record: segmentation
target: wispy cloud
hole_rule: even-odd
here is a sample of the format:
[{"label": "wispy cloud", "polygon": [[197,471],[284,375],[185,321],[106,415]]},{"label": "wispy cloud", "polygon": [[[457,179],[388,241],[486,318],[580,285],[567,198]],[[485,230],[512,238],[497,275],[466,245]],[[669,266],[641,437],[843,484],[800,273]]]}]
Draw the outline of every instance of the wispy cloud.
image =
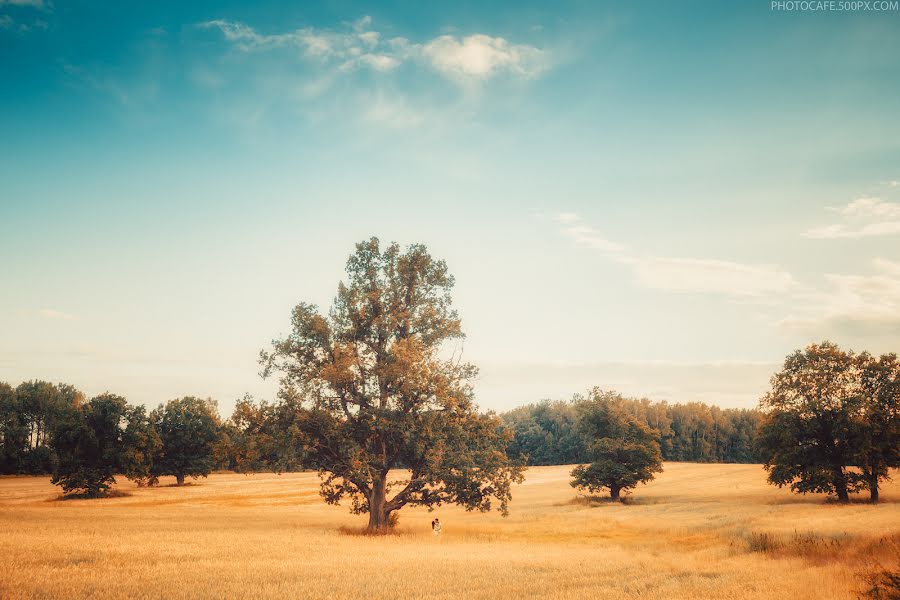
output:
[{"label": "wispy cloud", "polygon": [[596,229],[582,221],[582,220],[576,213],[560,213],[554,219],[562,225],[564,234],[570,237],[578,244],[608,253],[616,254],[624,252],[625,248],[623,245],[609,240],[603,237]]},{"label": "wispy cloud", "polygon": [[861,197],[842,207],[828,209],[842,217],[842,222],[813,228],[803,233],[804,237],[815,239],[861,238],[900,234],[900,203],[894,203],[871,197]]},{"label": "wispy cloud", "polygon": [[747,264],[716,259],[669,257],[646,255],[634,251],[619,243],[607,239],[575,213],[561,213],[554,218],[562,227],[562,232],[580,245],[599,251],[611,260],[630,267],[638,283],[645,287],[673,292],[694,293],[705,293],[744,297],[759,297],[786,292],[798,285],[792,275],[777,265]]},{"label": "wispy cloud", "polygon": [[425,44],[422,50],[435,69],[447,76],[454,78],[470,78],[485,79],[501,71],[507,71],[514,74],[529,77],[539,74],[547,65],[544,51],[529,45],[519,44],[512,44],[503,38],[477,34],[460,39],[447,35],[441,36]]},{"label": "wispy cloud", "polygon": [[52,10],[53,5],[49,2],[45,2],[44,0],[0,0],[0,6],[6,5],[13,6],[29,7],[47,11]]},{"label": "wispy cloud", "polygon": [[42,308],[35,311],[38,316],[48,319],[57,320],[73,320],[76,318],[72,315],[58,310],[47,308]]},{"label": "wispy cloud", "polygon": [[242,51],[249,52],[285,48],[298,48],[304,58],[335,66],[342,71],[364,68],[382,72],[390,71],[407,62],[426,65],[451,80],[463,82],[482,81],[504,72],[515,76],[534,77],[548,66],[547,51],[525,44],[514,44],[504,38],[480,34],[475,34],[460,38],[448,35],[443,35],[422,43],[415,43],[403,37],[384,38],[380,32],[373,30],[371,17],[366,16],[352,23],[343,31],[306,27],[285,33],[263,34],[243,23],[223,20],[213,20],[199,24],[205,28],[218,28],[227,40],[233,43]]},{"label": "wispy cloud", "polygon": [[871,263],[872,271],[866,275],[825,274],[826,288],[808,294],[797,303],[798,307],[793,313],[781,321],[781,325],[791,329],[819,331],[824,329],[839,330],[868,331],[895,336],[900,332],[900,263],[884,259],[876,259]]},{"label": "wispy cloud", "polygon": [[364,119],[369,122],[393,128],[407,128],[419,126],[425,120],[425,114],[410,107],[402,97],[389,97],[384,94],[377,94],[368,104],[364,112]]}]

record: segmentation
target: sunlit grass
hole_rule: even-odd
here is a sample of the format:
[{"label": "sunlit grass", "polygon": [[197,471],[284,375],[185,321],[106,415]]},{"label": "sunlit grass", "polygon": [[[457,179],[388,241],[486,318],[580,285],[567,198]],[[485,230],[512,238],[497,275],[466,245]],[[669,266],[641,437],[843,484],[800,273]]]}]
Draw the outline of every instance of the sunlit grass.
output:
[{"label": "sunlit grass", "polygon": [[[0,478],[0,598],[195,598],[445,598],[597,598],[855,598],[868,565],[889,559],[887,549],[900,533],[900,484],[886,484],[878,507],[857,501],[847,507],[825,502],[821,496],[800,497],[767,485],[762,467],[751,465],[705,465],[670,463],[654,483],[639,488],[627,505],[582,498],[569,486],[568,467],[530,468],[525,483],[515,488],[510,518],[443,507],[431,514],[423,509],[403,509],[397,535],[378,537],[349,535],[365,526],[366,518],[351,516],[345,507],[329,507],[320,500],[315,474],[253,475],[216,474],[189,487],[138,488],[123,480],[117,489],[130,495],[100,500],[55,501],[59,494],[46,477]],[[429,527],[435,515],[444,523],[443,534],[436,540]]]}]

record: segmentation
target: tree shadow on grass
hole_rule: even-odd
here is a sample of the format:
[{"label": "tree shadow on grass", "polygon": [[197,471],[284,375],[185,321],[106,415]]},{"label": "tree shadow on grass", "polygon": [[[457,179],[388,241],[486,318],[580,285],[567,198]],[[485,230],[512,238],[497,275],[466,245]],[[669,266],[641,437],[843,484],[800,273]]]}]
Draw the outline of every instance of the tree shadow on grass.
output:
[{"label": "tree shadow on grass", "polygon": [[632,505],[655,504],[661,503],[659,498],[648,498],[628,496],[623,495],[619,500],[614,500],[608,496],[593,495],[587,496],[581,495],[564,502],[558,503],[555,505],[560,506],[570,505],[591,507],[609,505]]},{"label": "tree shadow on grass", "polygon": [[388,536],[398,537],[402,535],[401,531],[396,527],[376,531],[372,531],[365,527],[360,527],[340,526],[337,531],[341,535],[359,537],[369,537],[378,538]]},{"label": "tree shadow on grass", "polygon": [[845,506],[874,506],[900,503],[900,497],[880,498],[879,502],[873,504],[866,495],[851,496],[849,503],[842,503],[838,501],[836,497],[822,494],[792,494],[790,497],[780,498],[768,502],[769,505],[783,505],[804,504],[808,505]]},{"label": "tree shadow on grass", "polygon": [[46,501],[51,502],[77,500],[99,500],[116,498],[131,497],[132,493],[120,490],[111,490],[103,494],[90,494],[85,492],[77,493],[62,494],[50,498]]}]

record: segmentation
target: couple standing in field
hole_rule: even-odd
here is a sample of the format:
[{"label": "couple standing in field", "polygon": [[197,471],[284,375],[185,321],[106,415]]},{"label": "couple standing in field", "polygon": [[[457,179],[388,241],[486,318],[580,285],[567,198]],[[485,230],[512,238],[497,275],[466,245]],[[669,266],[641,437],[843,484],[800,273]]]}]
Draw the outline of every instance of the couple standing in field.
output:
[{"label": "couple standing in field", "polygon": [[442,526],[439,518],[435,518],[431,523],[432,530],[435,537],[437,537],[440,535]]}]

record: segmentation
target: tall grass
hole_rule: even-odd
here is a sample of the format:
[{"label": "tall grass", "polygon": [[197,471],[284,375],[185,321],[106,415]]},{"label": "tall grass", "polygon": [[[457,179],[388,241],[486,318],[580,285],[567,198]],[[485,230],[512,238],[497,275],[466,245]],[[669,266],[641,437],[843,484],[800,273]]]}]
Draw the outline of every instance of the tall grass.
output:
[{"label": "tall grass", "polygon": [[[47,478],[0,478],[0,598],[365,598],[372,600],[407,598],[643,598],[855,598],[866,589],[875,565],[893,568],[891,545],[900,537],[900,485],[892,483],[883,490],[884,503],[874,506],[861,502],[843,506],[827,503],[819,496],[800,497],[767,485],[762,467],[751,465],[706,465],[671,463],[657,480],[634,491],[631,504],[584,501],[568,484],[570,467],[531,468],[524,484],[515,488],[510,518],[444,506],[431,513],[423,509],[404,509],[394,536],[357,536],[367,520],[321,502],[315,474],[255,475],[216,474],[189,487],[138,488],[123,481],[116,489],[128,495],[99,500],[52,501],[60,495]],[[439,539],[432,535],[429,522],[438,515],[445,527]]]}]

